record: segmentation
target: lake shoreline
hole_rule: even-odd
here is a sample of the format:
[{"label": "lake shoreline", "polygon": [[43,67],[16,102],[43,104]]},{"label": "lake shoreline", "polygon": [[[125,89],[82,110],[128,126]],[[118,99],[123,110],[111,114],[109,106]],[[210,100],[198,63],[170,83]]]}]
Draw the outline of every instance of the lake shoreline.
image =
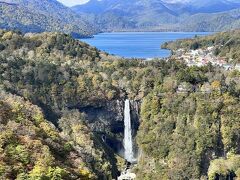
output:
[{"label": "lake shoreline", "polygon": [[81,38],[80,40],[108,53],[125,58],[135,58],[144,59],[167,58],[171,56],[171,51],[160,47],[166,42],[173,41],[180,39],[192,38],[196,36],[203,36],[211,34],[213,32],[109,32],[111,33],[105,32],[97,34],[92,38]]}]

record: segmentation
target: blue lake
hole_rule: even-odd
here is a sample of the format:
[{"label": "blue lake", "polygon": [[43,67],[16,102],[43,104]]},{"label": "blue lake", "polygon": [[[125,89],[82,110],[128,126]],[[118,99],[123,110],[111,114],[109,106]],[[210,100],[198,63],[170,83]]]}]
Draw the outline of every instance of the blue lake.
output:
[{"label": "blue lake", "polygon": [[115,32],[113,33],[101,33],[94,36],[94,38],[85,39],[81,39],[81,40],[106,52],[112,54],[128,58],[134,57],[139,58],[148,58],[163,57],[167,57],[170,55],[170,51],[168,50],[161,49],[161,45],[166,42],[186,38],[191,38],[195,36],[195,35],[204,36],[212,33],[204,32]]}]

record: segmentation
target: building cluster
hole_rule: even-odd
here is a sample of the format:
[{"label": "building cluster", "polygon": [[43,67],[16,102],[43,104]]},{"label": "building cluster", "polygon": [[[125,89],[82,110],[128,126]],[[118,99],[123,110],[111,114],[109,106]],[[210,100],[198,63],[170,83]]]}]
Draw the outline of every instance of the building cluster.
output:
[{"label": "building cluster", "polygon": [[[214,55],[214,47],[208,47],[207,49],[203,49],[191,50],[187,51],[183,49],[179,49],[174,52],[174,55],[177,59],[185,61],[188,66],[198,66],[200,67],[208,64],[209,63],[210,63],[215,66],[219,66],[224,68],[227,70],[231,70],[235,69],[240,71],[240,64],[235,64],[237,65],[230,64],[227,62],[227,58],[223,57],[218,57]],[[231,62],[231,59],[230,60]]]}]

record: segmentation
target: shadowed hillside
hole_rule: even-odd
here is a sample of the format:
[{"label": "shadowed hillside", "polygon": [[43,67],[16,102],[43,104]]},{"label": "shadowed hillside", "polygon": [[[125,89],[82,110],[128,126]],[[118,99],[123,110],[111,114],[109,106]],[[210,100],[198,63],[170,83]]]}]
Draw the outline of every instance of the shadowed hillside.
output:
[{"label": "shadowed hillside", "polygon": [[74,36],[79,37],[91,36],[96,31],[88,22],[68,8],[64,6],[56,0],[46,0],[42,1],[34,0],[28,1],[30,0],[2,0],[0,3],[0,8],[1,12],[0,17],[0,28],[21,30],[23,32],[36,32],[51,31],[62,32],[74,35]]}]

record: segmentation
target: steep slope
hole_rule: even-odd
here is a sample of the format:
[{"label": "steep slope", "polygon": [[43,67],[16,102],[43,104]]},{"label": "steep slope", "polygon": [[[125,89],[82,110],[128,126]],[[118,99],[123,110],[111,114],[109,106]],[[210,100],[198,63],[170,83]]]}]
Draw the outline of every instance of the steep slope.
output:
[{"label": "steep slope", "polygon": [[[21,179],[54,179],[55,176],[61,179],[109,179],[116,178],[118,172],[116,159],[115,155],[109,147],[102,141],[101,136],[96,133],[91,131],[86,119],[86,114],[80,112],[77,108],[77,104],[81,102],[82,107],[87,101],[89,93],[78,89],[81,96],[77,97],[72,94],[75,87],[71,87],[72,82],[77,82],[76,75],[93,62],[100,60],[100,55],[105,55],[94,48],[84,43],[75,40],[67,35],[55,33],[46,33],[33,35],[29,34],[24,36],[13,32],[1,30],[1,35],[0,80],[0,126],[1,130],[0,137],[0,150],[2,154],[0,162],[0,179],[16,179],[17,177]],[[14,87],[10,87],[10,80],[13,83],[21,79],[26,88]],[[63,88],[64,95],[57,91]],[[10,94],[17,94],[25,98],[17,97]],[[31,90],[36,89],[37,95]],[[64,101],[62,97],[66,98]]]},{"label": "steep slope", "polygon": [[[66,111],[59,121],[60,126],[63,130],[59,130],[45,118],[42,109],[18,96],[0,90],[0,147],[1,156],[0,163],[0,175],[1,179],[22,179],[26,180],[35,179],[44,179],[48,180],[53,179],[93,179],[110,178],[112,169],[103,146],[98,141],[95,135],[89,132],[87,125],[82,122],[83,115],[76,111]],[[101,169],[101,166],[105,163],[105,167]],[[94,148],[94,152],[90,150]]]},{"label": "steep slope", "polygon": [[[208,179],[212,180],[219,179],[238,179],[240,176],[240,145],[238,136],[240,132],[238,128],[240,127],[239,112],[240,105],[238,97],[219,91],[219,79],[211,83],[207,83],[202,86],[202,91],[194,92],[195,91],[181,93],[169,92],[158,94],[154,92],[145,98],[142,104],[141,113],[142,121],[138,135],[138,140],[139,144],[142,149],[142,154],[136,171],[141,179]],[[186,76],[196,70],[196,68],[187,68],[184,73],[182,81],[188,81]],[[212,93],[205,93],[204,86],[211,89]],[[171,79],[164,79],[168,82]],[[239,79],[239,74],[235,78]],[[166,89],[169,84],[165,84]]]},{"label": "steep slope", "polygon": [[70,9],[64,6],[56,0],[45,0],[41,1],[33,0],[2,0],[0,3],[0,11],[1,9],[0,18],[0,27],[7,29],[15,29],[20,30],[23,32],[36,32],[51,31],[62,32],[74,35],[75,36],[89,36],[93,34],[96,30],[85,20]]}]

